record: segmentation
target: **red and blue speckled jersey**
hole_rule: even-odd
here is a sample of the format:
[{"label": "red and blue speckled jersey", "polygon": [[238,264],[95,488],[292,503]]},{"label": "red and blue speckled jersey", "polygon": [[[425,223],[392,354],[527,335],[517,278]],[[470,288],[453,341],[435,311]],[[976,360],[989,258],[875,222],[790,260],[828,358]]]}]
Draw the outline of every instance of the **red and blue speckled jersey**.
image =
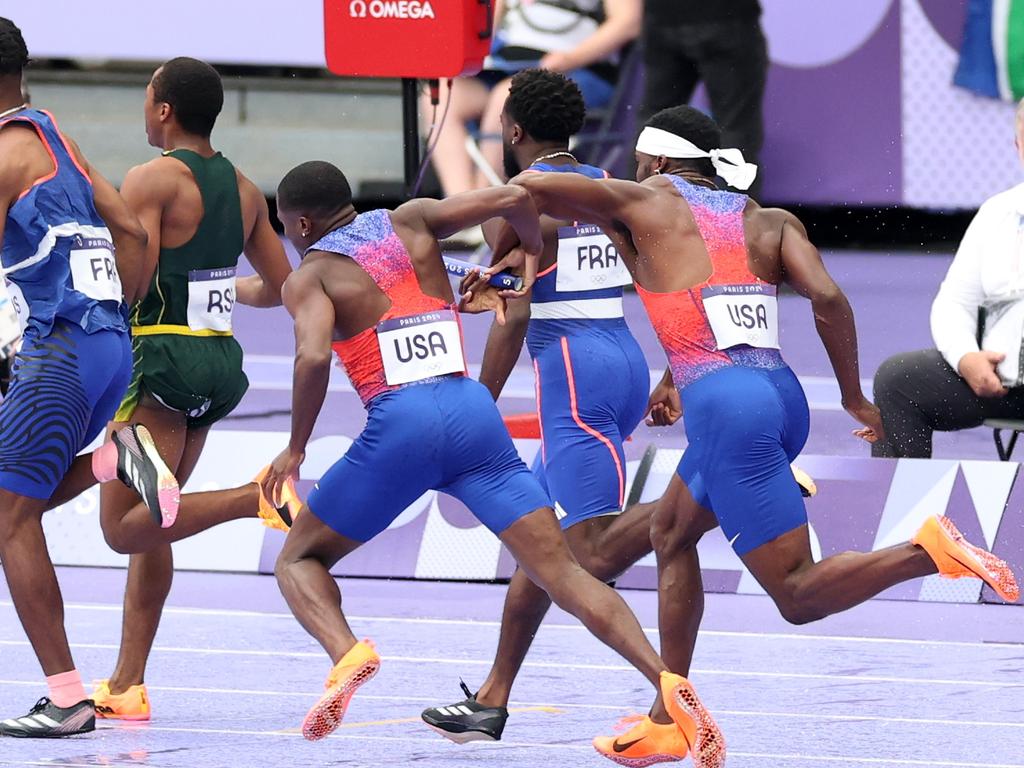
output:
[{"label": "red and blue speckled jersey", "polygon": [[[774,308],[775,286],[761,280],[750,272],[744,230],[743,212],[748,198],[744,195],[694,185],[677,176],[667,176],[690,207],[711,261],[712,273],[707,280],[688,289],[667,293],[656,293],[646,290],[637,283],[636,287],[667,356],[675,385],[680,390],[707,374],[734,365],[766,369],[775,369],[786,366],[777,347],[772,348],[740,344],[720,346],[704,303],[714,297],[729,293],[745,293],[770,298]],[[777,313],[771,312],[766,316],[753,318],[755,325],[759,321],[777,337]],[[737,314],[733,318],[740,327],[746,318]]]},{"label": "red and blue speckled jersey", "polygon": [[[311,246],[307,251],[318,250],[341,254],[350,257],[370,276],[378,287],[391,301],[391,306],[378,322],[439,310],[454,310],[454,306],[441,299],[423,294],[407,249],[394,230],[388,211],[381,209],[358,215],[351,223],[327,234]],[[386,378],[375,325],[346,340],[335,341],[332,346],[364,405],[382,393],[400,388],[404,385],[388,385]]]}]

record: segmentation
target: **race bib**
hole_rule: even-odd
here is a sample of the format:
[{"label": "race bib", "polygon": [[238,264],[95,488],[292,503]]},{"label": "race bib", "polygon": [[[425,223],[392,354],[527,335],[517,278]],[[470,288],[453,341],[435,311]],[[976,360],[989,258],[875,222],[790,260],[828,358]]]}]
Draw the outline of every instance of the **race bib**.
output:
[{"label": "race bib", "polygon": [[387,383],[391,385],[404,384],[453,373],[463,373],[466,368],[463,355],[461,335],[457,320],[452,310],[441,310],[413,316],[386,320],[377,325],[377,335]]},{"label": "race bib", "polygon": [[[0,282],[0,359],[4,359],[8,356],[7,352],[12,348],[20,338],[23,330],[22,320],[19,315],[14,302],[9,293],[10,288],[4,290],[3,284]],[[19,305],[24,303],[20,300]]]},{"label": "race bib", "polygon": [[206,330],[228,332],[232,329],[231,317],[235,298],[235,283],[236,267],[207,270],[193,270],[188,273],[188,285],[189,297],[187,317],[189,327],[193,330]]},{"label": "race bib", "polygon": [[758,348],[779,348],[777,292],[776,286],[764,284],[746,284],[742,285],[718,285],[705,287],[702,291],[703,304],[719,351],[740,345],[746,345]]},{"label": "race bib", "polygon": [[73,286],[75,290],[95,300],[121,302],[123,294],[121,283],[114,258],[113,245],[108,239],[95,237],[84,237],[80,235],[75,237],[69,256]]},{"label": "race bib", "polygon": [[[0,300],[0,312],[6,320],[13,314],[13,329],[20,336],[27,326],[29,319],[29,308],[22,291],[18,285],[9,281],[5,286],[7,296]],[[6,322],[4,329],[0,334],[5,339],[10,334]],[[6,304],[4,307],[4,299],[6,299]]]},{"label": "race bib", "polygon": [[632,279],[615,246],[598,226],[584,225],[558,228],[558,240],[556,286],[556,291],[588,291],[623,286],[631,283]]}]

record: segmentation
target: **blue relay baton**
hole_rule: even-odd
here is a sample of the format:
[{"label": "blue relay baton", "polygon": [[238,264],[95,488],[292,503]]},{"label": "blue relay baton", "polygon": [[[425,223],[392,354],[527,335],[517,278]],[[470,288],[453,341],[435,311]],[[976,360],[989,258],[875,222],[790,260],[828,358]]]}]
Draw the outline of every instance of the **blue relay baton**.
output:
[{"label": "blue relay baton", "polygon": [[[503,290],[521,291],[523,286],[523,278],[509,272],[500,272],[491,276],[488,281],[490,285]],[[479,265],[466,262],[445,256],[443,258],[447,272],[451,275],[461,278],[467,276],[472,270],[478,270],[482,273],[487,268]]]}]

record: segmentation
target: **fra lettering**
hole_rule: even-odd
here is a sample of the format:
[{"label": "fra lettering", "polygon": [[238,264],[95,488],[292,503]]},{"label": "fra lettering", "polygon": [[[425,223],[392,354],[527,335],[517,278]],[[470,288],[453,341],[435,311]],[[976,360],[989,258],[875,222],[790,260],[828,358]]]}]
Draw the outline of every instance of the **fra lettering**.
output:
[{"label": "fra lettering", "polygon": [[738,327],[746,329],[768,329],[768,321],[766,308],[763,304],[759,304],[755,307],[748,304],[734,305],[727,305],[730,318],[734,324]]},{"label": "fra lettering", "polygon": [[102,277],[109,282],[113,282],[116,272],[113,259],[109,256],[103,256],[101,257],[91,257],[89,260],[93,280],[97,281]]},{"label": "fra lettering", "polygon": [[211,313],[215,310],[221,313],[229,313],[232,311],[235,295],[233,288],[227,288],[223,290],[217,289],[210,289],[208,297],[208,304],[207,313]]},{"label": "fra lettering", "polygon": [[[399,339],[394,339],[395,352],[399,361],[403,363],[409,362],[414,358],[421,360],[448,352],[443,335],[436,330],[427,335],[417,334]],[[405,347],[404,354],[402,348],[402,340]]]},{"label": "fra lettering", "polygon": [[583,270],[586,264],[589,270],[596,267],[604,269],[618,264],[619,256],[616,248],[611,242],[604,247],[594,244],[585,245],[577,247],[578,270]]}]

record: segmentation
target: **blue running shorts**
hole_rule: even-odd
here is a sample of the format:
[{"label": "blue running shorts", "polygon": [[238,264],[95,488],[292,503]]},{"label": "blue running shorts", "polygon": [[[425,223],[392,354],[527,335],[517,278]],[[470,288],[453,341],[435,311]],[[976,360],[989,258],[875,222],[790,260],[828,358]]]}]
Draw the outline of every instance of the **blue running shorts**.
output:
[{"label": "blue running shorts", "polygon": [[367,425],[342,458],[324,474],[306,501],[313,514],[338,534],[365,543],[384,530],[409,505],[429,489],[448,493],[463,502],[496,536],[530,512],[550,506],[548,498],[518,454],[489,391],[476,381],[460,375],[387,392],[370,401]]},{"label": "blue running shorts", "polygon": [[809,433],[809,412],[806,398],[797,378],[789,368],[766,369],[732,366],[713,372],[688,385],[681,393],[686,431],[689,444],[676,470],[697,503],[713,512],[736,553],[741,556],[808,522],[801,492],[789,466],[804,447]]},{"label": "blue running shorts", "polygon": [[79,325],[59,319],[44,338],[31,327],[26,331],[22,347],[15,360],[10,388],[0,407],[0,487],[13,493],[39,499],[48,499],[64,477],[76,455],[103,431],[114,414],[131,378],[132,366],[131,342],[128,332],[104,330],[88,334]]},{"label": "blue running shorts", "polygon": [[621,512],[625,497],[626,467],[623,443],[643,418],[649,397],[650,378],[643,352],[628,329],[621,332],[584,334],[562,337],[560,343],[550,343],[535,359],[542,444],[532,469],[550,497],[563,530],[590,518]]}]

